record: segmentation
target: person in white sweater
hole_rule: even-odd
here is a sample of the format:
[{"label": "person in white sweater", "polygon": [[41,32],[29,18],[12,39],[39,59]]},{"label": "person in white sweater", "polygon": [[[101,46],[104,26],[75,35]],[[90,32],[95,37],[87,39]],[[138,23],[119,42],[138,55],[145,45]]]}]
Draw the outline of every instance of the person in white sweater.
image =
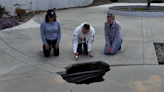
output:
[{"label": "person in white sweater", "polygon": [[93,27],[90,25],[88,24],[90,23],[85,22],[83,23],[77,27],[74,31],[73,46],[74,57],[78,54],[79,56],[82,52],[82,44],[84,49],[85,54],[89,55],[88,56],[88,57],[92,56],[90,57],[94,57],[92,53],[91,52],[91,47],[92,43],[94,40],[95,31]]}]

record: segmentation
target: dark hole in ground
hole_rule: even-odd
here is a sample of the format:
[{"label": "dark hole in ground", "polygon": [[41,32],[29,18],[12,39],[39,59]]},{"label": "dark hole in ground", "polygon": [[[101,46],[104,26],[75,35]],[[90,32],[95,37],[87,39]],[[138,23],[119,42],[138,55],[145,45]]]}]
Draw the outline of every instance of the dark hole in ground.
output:
[{"label": "dark hole in ground", "polygon": [[101,61],[97,61],[95,62],[89,62],[85,63],[75,64],[68,66],[65,68],[67,70],[64,72],[58,72],[58,74],[60,74],[63,78],[65,80],[68,82],[72,83],[81,84],[89,84],[95,82],[99,82],[104,81],[103,74],[104,76],[106,72],[110,70],[110,66],[106,63]]},{"label": "dark hole in ground", "polygon": [[160,65],[164,65],[164,43],[156,43],[154,44],[157,58],[158,62]]}]

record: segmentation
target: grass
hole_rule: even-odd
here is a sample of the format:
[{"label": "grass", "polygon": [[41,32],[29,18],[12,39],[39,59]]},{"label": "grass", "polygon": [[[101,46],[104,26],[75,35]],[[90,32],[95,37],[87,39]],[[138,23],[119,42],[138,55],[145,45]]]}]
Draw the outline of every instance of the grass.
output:
[{"label": "grass", "polygon": [[[147,10],[147,8],[131,8],[131,10]],[[129,8],[123,8],[121,9],[129,10]],[[152,10],[151,8],[150,10]]]},{"label": "grass", "polygon": [[[147,8],[131,8],[131,10],[147,10]],[[164,9],[149,9],[152,10],[164,10]],[[129,10],[129,8],[123,8],[121,9]]]}]

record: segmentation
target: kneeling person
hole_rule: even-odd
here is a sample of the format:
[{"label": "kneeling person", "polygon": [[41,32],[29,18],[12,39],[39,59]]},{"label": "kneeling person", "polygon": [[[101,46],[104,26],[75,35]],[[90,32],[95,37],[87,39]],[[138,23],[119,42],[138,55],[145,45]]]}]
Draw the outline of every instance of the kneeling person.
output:
[{"label": "kneeling person", "polygon": [[55,49],[54,50],[54,55],[57,56],[59,55],[59,45],[61,38],[61,25],[59,21],[60,20],[57,20],[56,14],[54,10],[53,9],[49,9],[47,12],[47,13],[44,20],[42,22],[40,28],[41,37],[43,42],[43,50],[45,57],[49,57],[50,56],[51,48]]},{"label": "kneeling person", "polygon": [[115,14],[111,13],[108,13],[107,16],[107,22],[105,22],[105,36],[106,44],[104,50],[104,54],[106,55],[111,54],[109,55],[114,55],[117,51],[121,49],[121,47],[123,40],[121,30],[121,26],[119,22],[117,21],[115,21]]},{"label": "kneeling person", "polygon": [[91,26],[86,22],[84,23],[83,23],[75,29],[74,33],[73,44],[73,48],[74,56],[75,58],[76,54],[79,54],[79,56],[82,52],[82,46],[84,49],[85,54],[87,54],[89,58],[90,56],[93,57],[92,53],[91,52],[91,47],[93,40],[94,42],[94,37],[95,31],[93,27]]}]

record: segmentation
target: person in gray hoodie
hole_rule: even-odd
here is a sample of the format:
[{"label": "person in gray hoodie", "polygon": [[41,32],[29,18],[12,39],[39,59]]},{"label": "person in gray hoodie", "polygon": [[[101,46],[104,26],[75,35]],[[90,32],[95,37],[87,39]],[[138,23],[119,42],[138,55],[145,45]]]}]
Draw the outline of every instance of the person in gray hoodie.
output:
[{"label": "person in gray hoodie", "polygon": [[80,55],[82,52],[82,46],[83,46],[85,54],[89,55],[88,56],[88,57],[92,56],[90,57],[94,57],[92,53],[91,54],[91,49],[92,43],[94,40],[95,31],[93,27],[90,25],[88,25],[90,24],[86,22],[84,23],[83,23],[77,27],[74,31],[73,46],[74,57],[76,57],[76,55]]}]

